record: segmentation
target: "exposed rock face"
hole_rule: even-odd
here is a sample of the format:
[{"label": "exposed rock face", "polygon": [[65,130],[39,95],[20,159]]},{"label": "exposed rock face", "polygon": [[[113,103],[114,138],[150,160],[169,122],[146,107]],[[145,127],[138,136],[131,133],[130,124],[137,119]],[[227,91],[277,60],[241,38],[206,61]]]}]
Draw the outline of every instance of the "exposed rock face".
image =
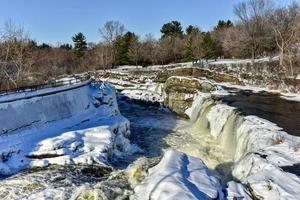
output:
[{"label": "exposed rock face", "polygon": [[239,80],[239,79],[233,76],[223,73],[219,73],[215,71],[212,71],[205,69],[194,67],[184,67],[182,68],[170,69],[166,69],[162,71],[158,72],[155,81],[160,82],[165,82],[169,77],[174,76],[181,76],[192,77],[196,78],[205,77],[209,79],[214,80],[218,82],[231,82],[240,85],[244,84]]},{"label": "exposed rock face", "polygon": [[180,116],[188,118],[189,117],[185,114],[185,110],[192,106],[194,95],[198,93],[199,92],[207,92],[214,91],[215,87],[210,83],[206,81],[202,82],[197,79],[188,78],[184,77],[171,77],[167,79],[167,80],[164,87],[165,94],[164,105],[168,107]]}]

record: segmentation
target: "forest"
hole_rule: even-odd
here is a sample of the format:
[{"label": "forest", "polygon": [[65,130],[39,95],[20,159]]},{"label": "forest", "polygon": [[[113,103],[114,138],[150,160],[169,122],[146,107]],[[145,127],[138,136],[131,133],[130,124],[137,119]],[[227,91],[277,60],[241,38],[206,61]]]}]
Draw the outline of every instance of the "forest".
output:
[{"label": "forest", "polygon": [[144,67],[152,65],[160,65],[183,62],[197,62],[201,60],[220,59],[242,59],[251,58],[253,64],[256,58],[278,56],[278,64],[285,72],[287,77],[295,77],[300,65],[300,4],[295,2],[287,6],[277,7],[272,0],[261,1],[249,0],[235,5],[233,11],[238,20],[234,22],[230,20],[220,20],[211,31],[203,31],[199,25],[190,25],[184,28],[180,22],[175,20],[162,25],[160,38],[156,38],[150,33],[142,37],[126,28],[120,21],[109,21],[98,28],[99,34],[99,43],[91,43],[85,36],[83,31],[71,36],[74,44],[62,44],[54,46],[46,43],[38,44],[31,37],[25,28],[11,20],[7,20],[2,26],[0,36],[0,89],[9,89],[39,83],[43,83],[48,80],[64,74],[71,74],[110,68],[123,65],[140,65]]}]

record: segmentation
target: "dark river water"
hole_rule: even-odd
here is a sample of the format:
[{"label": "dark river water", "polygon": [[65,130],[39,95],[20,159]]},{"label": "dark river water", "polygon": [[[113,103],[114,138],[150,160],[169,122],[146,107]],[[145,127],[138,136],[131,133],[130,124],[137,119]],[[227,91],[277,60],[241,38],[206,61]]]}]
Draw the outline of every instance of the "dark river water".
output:
[{"label": "dark river water", "polygon": [[292,101],[287,100],[282,98],[276,94],[265,92],[254,93],[248,90],[235,90],[232,88],[224,88],[230,91],[232,95],[220,97],[223,101],[229,105],[236,107],[242,112],[246,115],[255,115],[264,119],[266,119],[276,124],[290,134],[296,136],[300,136],[300,102]]}]

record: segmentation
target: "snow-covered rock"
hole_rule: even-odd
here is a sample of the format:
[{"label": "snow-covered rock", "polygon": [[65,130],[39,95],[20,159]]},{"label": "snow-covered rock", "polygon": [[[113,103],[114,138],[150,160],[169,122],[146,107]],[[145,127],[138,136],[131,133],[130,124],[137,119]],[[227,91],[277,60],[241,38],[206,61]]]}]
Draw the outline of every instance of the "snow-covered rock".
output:
[{"label": "snow-covered rock", "polygon": [[158,200],[162,199],[167,200],[173,200],[212,199],[223,199],[222,187],[219,181],[208,169],[200,159],[188,156],[185,154],[177,151],[169,150],[164,155],[159,164],[149,170],[149,175],[144,180],[141,185],[138,185],[135,189],[135,196],[131,199],[147,199]]}]

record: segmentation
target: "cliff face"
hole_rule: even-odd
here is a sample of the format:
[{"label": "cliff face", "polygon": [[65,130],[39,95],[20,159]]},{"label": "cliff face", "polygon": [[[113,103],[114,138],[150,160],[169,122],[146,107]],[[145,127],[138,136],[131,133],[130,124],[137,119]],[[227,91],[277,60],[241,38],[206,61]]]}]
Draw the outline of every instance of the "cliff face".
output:
[{"label": "cliff face", "polygon": [[164,85],[165,99],[164,97],[164,105],[168,107],[173,111],[179,115],[186,118],[189,117],[185,114],[185,110],[191,107],[193,102],[194,96],[199,92],[207,92],[207,93],[215,90],[215,87],[210,83],[206,81],[201,81],[197,79],[193,79],[184,77],[171,77],[166,80],[166,81]]}]

